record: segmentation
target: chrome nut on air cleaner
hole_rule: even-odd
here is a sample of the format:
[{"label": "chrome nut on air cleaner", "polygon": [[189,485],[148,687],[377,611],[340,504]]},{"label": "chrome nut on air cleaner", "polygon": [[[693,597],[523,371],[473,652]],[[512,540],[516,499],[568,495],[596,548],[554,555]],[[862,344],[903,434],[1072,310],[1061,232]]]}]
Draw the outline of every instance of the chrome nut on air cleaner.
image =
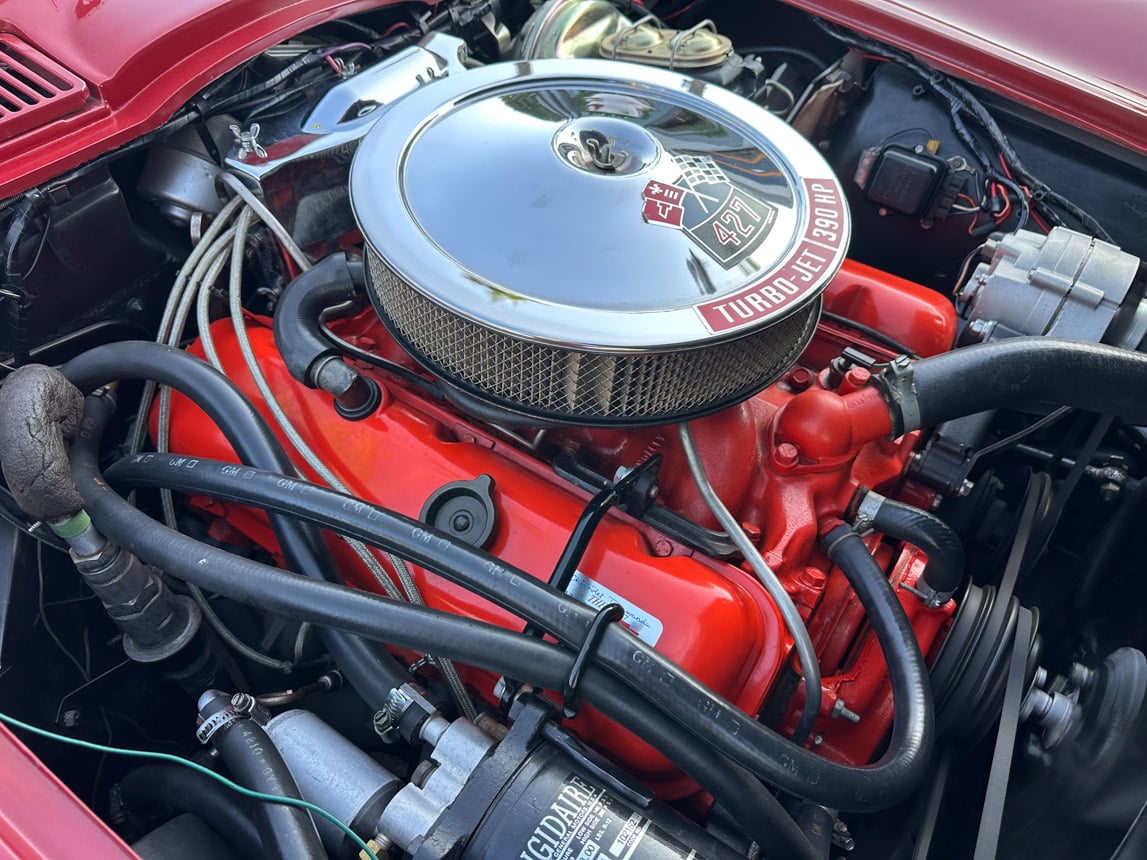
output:
[{"label": "chrome nut on air cleaner", "polygon": [[605,425],[664,423],[711,412],[750,396],[780,376],[797,358],[815,330],[822,290],[844,261],[850,223],[841,186],[815,148],[770,113],[722,88],[662,70],[595,60],[545,60],[489,66],[428,85],[390,107],[359,148],[350,175],[352,203],[366,242],[371,298],[388,329],[418,360],[467,400],[527,419]]}]

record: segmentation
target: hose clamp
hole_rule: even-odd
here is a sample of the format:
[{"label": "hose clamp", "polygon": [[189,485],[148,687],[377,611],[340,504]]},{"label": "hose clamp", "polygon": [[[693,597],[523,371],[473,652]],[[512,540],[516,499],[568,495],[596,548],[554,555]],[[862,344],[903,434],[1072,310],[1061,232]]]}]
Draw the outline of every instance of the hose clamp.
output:
[{"label": "hose clamp", "polygon": [[944,605],[952,596],[953,592],[938,592],[919,579],[915,586],[904,583],[899,583],[899,588],[912,594],[917,597],[930,609],[936,609]]},{"label": "hose clamp", "polygon": [[863,537],[873,531],[876,517],[885,499],[882,495],[870,490],[864,494],[858,506],[852,519],[853,529]]},{"label": "hose clamp", "polygon": [[209,745],[212,739],[218,732],[236,722],[241,718],[232,707],[228,706],[203,721],[199,726],[196,732],[196,738],[203,745]]},{"label": "hose clamp", "polygon": [[891,361],[877,379],[877,383],[888,402],[892,428],[889,438],[894,439],[910,431],[920,428],[921,417],[914,379],[914,371],[912,361],[905,355],[899,355]]}]

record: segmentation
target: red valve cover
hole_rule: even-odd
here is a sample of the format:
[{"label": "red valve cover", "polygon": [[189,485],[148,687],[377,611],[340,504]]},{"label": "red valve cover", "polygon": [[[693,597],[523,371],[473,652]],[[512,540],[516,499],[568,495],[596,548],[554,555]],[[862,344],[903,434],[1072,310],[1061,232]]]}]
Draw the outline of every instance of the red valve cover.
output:
[{"label": "red valve cover", "polygon": [[[825,389],[824,365],[846,345],[856,345],[882,360],[891,356],[887,349],[858,340],[852,331],[825,322],[799,364],[785,379],[741,405],[693,423],[706,468],[723,499],[746,526],[806,617],[820,658],[825,690],[817,743],[826,755],[854,763],[872,758],[891,722],[891,706],[882,656],[869,635],[856,639],[864,618],[842,577],[815,547],[818,524],[842,513],[858,486],[899,486],[916,437],[887,441],[887,412],[862,373],[851,373],[833,390]],[[553,473],[543,455],[564,448],[606,475],[660,450],[659,501],[705,526],[716,527],[689,477],[673,429],[548,431],[531,446],[471,421],[380,374],[375,377],[385,392],[378,412],[359,422],[338,417],[327,394],[303,387],[288,376],[265,321],[252,318],[247,325],[257,357],[279,401],[312,448],[354,494],[417,518],[430,495],[446,484],[486,474],[493,478],[497,525],[486,550],[542,579],[548,578],[589,495]],[[760,713],[778,681],[794,676],[785,668],[792,642],[774,605],[752,575],[736,565],[706,557],[622,513],[612,512],[598,528],[579,566],[581,597],[590,603],[620,601],[630,629],[724,697],[750,713]],[[878,328],[923,356],[946,350],[955,336],[954,313],[945,301],[930,290],[848,263],[825,294],[826,308]],[[695,789],[662,755],[588,707],[571,724],[578,732],[668,797],[682,797]],[[522,620],[423,569],[412,570],[429,606],[518,629]],[[230,447],[201,411],[181,397],[173,398],[172,451],[234,461]],[[215,516],[215,537],[275,547],[264,516],[239,506],[196,498],[195,505]],[[930,611],[906,590],[899,592],[926,655],[938,644],[952,606]],[[369,311],[334,325],[341,336],[375,352],[401,358]],[[243,365],[229,320],[212,326],[217,348],[229,375],[262,410],[264,407]],[[896,581],[913,584],[925,565],[920,553],[883,546],[878,554]],[[341,543],[333,544],[348,583],[377,591],[380,587]],[[783,730],[793,728],[804,696],[799,687],[786,706],[787,694],[769,706]],[[839,696],[865,715],[858,726],[827,716]],[[493,675],[464,669],[464,678],[478,693],[492,700]]]}]

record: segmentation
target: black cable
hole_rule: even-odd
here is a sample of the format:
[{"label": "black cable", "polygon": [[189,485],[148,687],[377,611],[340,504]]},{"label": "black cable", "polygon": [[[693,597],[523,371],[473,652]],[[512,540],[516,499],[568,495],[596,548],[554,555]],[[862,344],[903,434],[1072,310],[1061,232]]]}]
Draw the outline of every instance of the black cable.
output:
[{"label": "black cable", "polygon": [[[45,244],[51,223],[51,211],[44,196],[36,190],[26,193],[18,210],[11,216],[6,233],[2,274],[0,278],[0,295],[6,295],[9,300],[12,362],[15,367],[23,366],[30,361],[30,349],[27,327],[27,311],[34,297],[28,285],[27,279],[39,260]],[[41,229],[37,246],[31,262],[27,266],[19,267],[18,262],[20,247],[27,232],[41,212],[46,214],[46,222]]]},{"label": "black cable", "polygon": [[903,354],[912,359],[919,359],[920,357],[914,350],[874,328],[844,316],[828,311],[822,311],[822,318],[850,328],[864,335],[898,354]]},{"label": "black cable", "polygon": [[301,56],[289,64],[276,75],[235,94],[219,100],[210,106],[212,114],[218,114],[246,104],[252,99],[272,90],[292,77],[301,70],[318,64],[325,63],[324,49],[317,49]]},{"label": "black cable", "polygon": [[[61,371],[81,390],[89,391],[114,380],[153,379],[186,395],[212,418],[245,463],[290,474],[295,468],[265,421],[233,383],[205,363],[182,351],[151,342],[124,341],[93,348],[62,366]],[[342,669],[358,694],[376,711],[384,706],[390,691],[410,678],[384,649],[334,628],[323,632],[323,643]],[[272,516],[270,522],[290,567],[318,580],[339,581],[317,529],[289,518]]]},{"label": "black cable", "polygon": [[[814,16],[813,21],[822,30],[834,38],[867,52],[883,56],[911,70],[924,79],[927,85],[950,104],[953,125],[962,141],[982,164],[986,173],[996,182],[1011,181],[996,170],[991,158],[968,131],[959,114],[966,112],[978,122],[1014,172],[1030,189],[1034,200],[1041,204],[1041,209],[1058,224],[1063,222],[1046,204],[1050,202],[1062,208],[1094,235],[1108,242],[1113,242],[1111,235],[1096,219],[1076,204],[1052,189],[1027,169],[1009,140],[992,115],[973,93],[960,82],[922,64],[909,55],[876,41],[838,28]],[[1026,199],[1015,182],[1016,191],[1021,207],[1021,220],[1027,207]]]},{"label": "black cable", "polygon": [[207,114],[196,108],[188,109],[174,116],[152,131],[136,137],[118,148],[102,154],[44,185],[43,187],[66,185],[74,180],[129,154],[150,147],[192,124],[241,106],[252,99],[277,86],[296,72],[308,66],[326,61],[320,50],[306,54],[295,61],[274,77],[214,103],[205,102],[201,100],[200,104],[207,109]]},{"label": "black cable", "polygon": [[[870,810],[888,806],[910,793],[925,772],[931,741],[931,714],[916,696],[901,697],[903,691],[913,688],[917,663],[899,664],[906,646],[884,642],[893,632],[879,633],[892,674],[905,682],[893,685],[895,716],[887,751],[876,764],[856,768],[827,761],[796,745],[746,715],[631,634],[612,624],[606,631],[595,654],[598,665],[623,680],[650,705],[660,709],[724,755],[745,765],[761,779],[799,796],[839,809]],[[280,475],[249,469],[241,483],[227,474],[234,468],[225,463],[155,454],[124,459],[110,468],[108,478],[122,485],[160,486],[263,507],[315,522],[392,552],[472,590],[504,608],[548,630],[571,649],[579,648],[597,612],[528,574],[446,534],[435,531],[432,543],[424,541],[430,527],[400,514],[303,481],[283,482]],[[868,587],[855,589],[862,604],[882,612],[881,596]],[[182,458],[182,468],[172,462]]]}]

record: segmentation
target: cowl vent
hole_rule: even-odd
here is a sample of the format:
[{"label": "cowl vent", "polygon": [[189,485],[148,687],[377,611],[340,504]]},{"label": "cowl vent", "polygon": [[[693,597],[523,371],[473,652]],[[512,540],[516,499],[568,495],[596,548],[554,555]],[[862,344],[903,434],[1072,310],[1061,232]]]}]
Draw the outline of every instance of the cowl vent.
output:
[{"label": "cowl vent", "polygon": [[0,141],[11,138],[74,112],[82,107],[88,95],[88,88],[82,80],[47,56],[11,34],[0,34]]}]

